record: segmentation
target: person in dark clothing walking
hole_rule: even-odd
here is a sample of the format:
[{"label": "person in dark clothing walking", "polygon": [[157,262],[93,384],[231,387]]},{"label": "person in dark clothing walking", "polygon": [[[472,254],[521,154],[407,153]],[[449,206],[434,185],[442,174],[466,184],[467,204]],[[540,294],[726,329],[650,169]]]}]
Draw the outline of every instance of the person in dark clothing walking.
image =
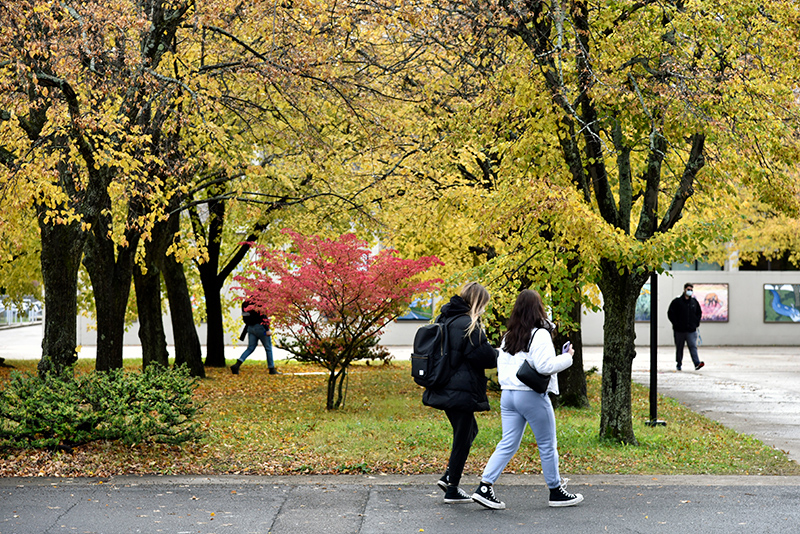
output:
[{"label": "person in dark clothing walking", "polygon": [[280,374],[275,367],[273,357],[271,339],[270,321],[253,307],[253,303],[245,300],[242,304],[242,317],[245,324],[244,329],[240,337],[243,341],[246,334],[248,338],[248,347],[242,354],[230,369],[233,374],[239,374],[240,367],[255,349],[260,341],[265,348],[269,370],[269,374]]},{"label": "person in dark clothing walking", "polygon": [[683,294],[672,301],[668,309],[668,317],[673,327],[676,350],[676,367],[679,372],[682,368],[684,344],[688,345],[689,351],[696,370],[701,369],[705,364],[699,358],[697,348],[698,329],[702,313],[701,304],[693,297],[693,284],[685,283]]},{"label": "person in dark clothing walking", "polygon": [[422,403],[444,411],[453,429],[452,446],[447,469],[437,484],[445,491],[444,503],[472,503],[472,497],[458,487],[473,442],[478,433],[478,426],[474,413],[478,411],[488,411],[487,380],[484,370],[496,367],[497,352],[489,343],[480,323],[480,318],[490,300],[489,292],[479,283],[470,282],[442,308],[438,322],[448,321],[448,352],[450,356],[452,375],[442,388],[425,390]]}]

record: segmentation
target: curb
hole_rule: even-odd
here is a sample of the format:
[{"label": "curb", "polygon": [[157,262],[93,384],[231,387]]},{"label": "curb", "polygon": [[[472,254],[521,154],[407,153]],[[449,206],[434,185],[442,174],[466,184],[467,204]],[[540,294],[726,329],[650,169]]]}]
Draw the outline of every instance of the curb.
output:
[{"label": "curb", "polygon": [[40,321],[36,321],[24,323],[15,323],[8,325],[0,325],[0,331],[26,327],[40,325],[42,325],[42,320],[38,320]]},{"label": "curb", "polygon": [[[202,475],[168,476],[148,475],[136,476],[128,475],[99,478],[11,477],[0,478],[0,487],[37,486],[84,486],[101,485],[124,486],[237,485],[281,485],[300,486],[323,485],[386,486],[434,486],[440,475],[377,475],[286,475],[282,476]],[[800,476],[728,475],[570,475],[570,486],[691,486],[695,487],[710,486],[800,486]],[[545,484],[542,475],[522,475],[504,474],[496,484],[510,486],[539,486]],[[476,485],[479,477],[475,476]]]}]

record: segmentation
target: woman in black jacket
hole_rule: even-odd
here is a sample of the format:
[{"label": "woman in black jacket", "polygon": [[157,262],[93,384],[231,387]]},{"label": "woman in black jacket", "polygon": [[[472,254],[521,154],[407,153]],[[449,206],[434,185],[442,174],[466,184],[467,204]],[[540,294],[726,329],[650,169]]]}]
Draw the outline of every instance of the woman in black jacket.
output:
[{"label": "woman in black jacket", "polygon": [[471,446],[479,430],[473,412],[490,410],[486,389],[487,381],[484,370],[496,367],[497,352],[490,344],[480,324],[480,317],[484,312],[490,298],[488,291],[481,284],[470,282],[442,308],[438,322],[448,321],[448,349],[452,375],[443,387],[436,389],[427,389],[423,395],[423,404],[445,411],[453,430],[453,443],[447,469],[437,484],[445,491],[444,503],[461,503],[472,502],[472,498],[458,487]]}]

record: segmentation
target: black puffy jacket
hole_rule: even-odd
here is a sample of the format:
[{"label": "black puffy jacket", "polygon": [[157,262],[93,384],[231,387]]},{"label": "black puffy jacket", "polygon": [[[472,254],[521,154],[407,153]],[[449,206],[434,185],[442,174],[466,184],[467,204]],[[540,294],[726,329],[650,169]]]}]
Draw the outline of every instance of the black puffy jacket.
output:
[{"label": "black puffy jacket", "polygon": [[489,405],[486,386],[488,381],[483,370],[497,367],[497,351],[490,345],[484,332],[479,328],[475,328],[467,340],[466,333],[470,323],[469,307],[460,296],[454,296],[442,309],[441,316],[436,320],[443,322],[452,318],[448,328],[448,341],[453,375],[443,387],[435,390],[426,389],[423,395],[423,404],[439,409],[452,409],[468,411],[489,411]]}]

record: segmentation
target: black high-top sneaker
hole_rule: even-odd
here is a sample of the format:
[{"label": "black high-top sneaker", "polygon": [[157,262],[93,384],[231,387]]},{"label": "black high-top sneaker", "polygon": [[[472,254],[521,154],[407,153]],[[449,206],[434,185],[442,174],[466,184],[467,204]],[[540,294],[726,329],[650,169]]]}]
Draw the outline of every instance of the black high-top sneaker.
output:
[{"label": "black high-top sneaker", "polygon": [[505,503],[497,499],[494,493],[493,485],[485,482],[481,482],[477,490],[472,496],[473,501],[487,508],[498,510],[506,509]]},{"label": "black high-top sneaker", "polygon": [[235,364],[230,367],[232,373],[235,374],[239,374],[239,369],[241,365],[241,362],[237,360]]},{"label": "black high-top sneaker", "polygon": [[444,502],[452,504],[469,503],[473,502],[473,499],[466,493],[457,486],[452,485],[448,485],[446,493],[445,492]]},{"label": "black high-top sneaker", "polygon": [[448,486],[449,482],[449,467],[445,472],[443,476],[437,481],[437,484],[446,494]]},{"label": "black high-top sneaker", "polygon": [[572,494],[567,491],[564,486],[560,486],[557,488],[550,488],[549,507],[564,507],[576,505],[584,500],[582,494]]}]

